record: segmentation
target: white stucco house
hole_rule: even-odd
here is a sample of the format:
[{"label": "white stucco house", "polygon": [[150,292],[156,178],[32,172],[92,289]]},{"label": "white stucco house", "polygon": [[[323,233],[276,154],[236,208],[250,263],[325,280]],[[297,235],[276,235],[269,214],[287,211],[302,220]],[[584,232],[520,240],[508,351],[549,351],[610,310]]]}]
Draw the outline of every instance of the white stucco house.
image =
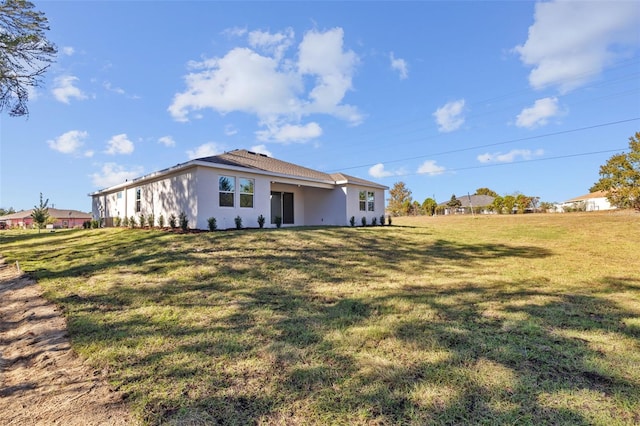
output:
[{"label": "white stucco house", "polygon": [[276,217],[281,217],[282,226],[315,226],[322,225],[347,226],[352,216],[356,218],[356,223],[360,225],[362,216],[367,218],[367,223],[371,223],[374,217],[378,220],[385,213],[385,191],[389,188],[381,184],[339,173],[330,174],[300,166],[246,150],[235,150],[219,155],[196,159],[162,170],[89,194],[92,198],[92,213],[95,219],[103,219],[105,226],[112,226],[115,218],[135,217],[153,215],[156,219],[163,215],[166,223],[170,215],[178,216],[184,211],[191,229],[207,229],[210,216],[216,218],[218,229],[235,228],[235,217],[240,216],[244,227],[257,227],[260,214],[265,217],[265,227],[275,227]]},{"label": "white stucco house", "polygon": [[574,208],[579,207],[579,209],[584,209],[584,211],[595,211],[616,209],[616,207],[611,205],[609,201],[607,200],[605,191],[596,191],[591,193],[576,197],[566,201],[562,205],[562,209],[565,211],[573,207]]}]

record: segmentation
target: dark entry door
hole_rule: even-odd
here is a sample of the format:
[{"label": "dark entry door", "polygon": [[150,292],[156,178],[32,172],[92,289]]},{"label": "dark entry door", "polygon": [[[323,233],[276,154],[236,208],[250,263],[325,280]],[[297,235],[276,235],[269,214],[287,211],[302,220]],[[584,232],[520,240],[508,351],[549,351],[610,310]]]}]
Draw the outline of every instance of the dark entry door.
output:
[{"label": "dark entry door", "polygon": [[271,191],[271,223],[274,224],[277,216],[281,217],[283,224],[294,224],[294,208],[293,193],[285,192],[275,192]]}]

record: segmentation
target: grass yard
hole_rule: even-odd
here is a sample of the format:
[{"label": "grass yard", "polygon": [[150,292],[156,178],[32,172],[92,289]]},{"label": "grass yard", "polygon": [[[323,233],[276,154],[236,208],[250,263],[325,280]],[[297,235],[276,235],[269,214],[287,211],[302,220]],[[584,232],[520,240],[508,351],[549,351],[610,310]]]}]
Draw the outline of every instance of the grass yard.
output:
[{"label": "grass yard", "polygon": [[97,369],[107,369],[111,384],[125,393],[133,412],[147,424],[326,424],[363,425],[504,424],[631,425],[640,423],[640,214],[615,213],[416,218],[397,218],[391,227],[333,228],[227,231],[184,235],[154,230],[102,229],[45,233],[9,231],[0,232],[0,253],[39,280],[48,297],[64,308],[74,348]]}]

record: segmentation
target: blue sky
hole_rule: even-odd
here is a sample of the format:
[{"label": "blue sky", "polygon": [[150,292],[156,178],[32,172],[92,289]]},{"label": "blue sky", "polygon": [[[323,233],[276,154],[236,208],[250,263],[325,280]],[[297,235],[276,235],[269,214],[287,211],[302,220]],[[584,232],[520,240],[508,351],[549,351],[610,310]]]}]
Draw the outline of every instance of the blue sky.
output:
[{"label": "blue sky", "polygon": [[328,172],[339,171],[387,185],[403,180],[418,202],[433,196],[439,203],[486,186],[503,195],[520,192],[549,201],[562,201],[585,193],[598,178],[599,166],[615,153],[628,149],[628,138],[640,129],[640,7],[638,2],[229,2],[117,2],[41,1],[34,4],[48,16],[51,29],[48,36],[60,48],[57,60],[48,71],[43,86],[31,93],[29,118],[0,117],[0,208],[30,209],[38,203],[40,191],[56,207],[90,211],[89,193],[190,159],[242,148],[267,153],[276,158]]}]

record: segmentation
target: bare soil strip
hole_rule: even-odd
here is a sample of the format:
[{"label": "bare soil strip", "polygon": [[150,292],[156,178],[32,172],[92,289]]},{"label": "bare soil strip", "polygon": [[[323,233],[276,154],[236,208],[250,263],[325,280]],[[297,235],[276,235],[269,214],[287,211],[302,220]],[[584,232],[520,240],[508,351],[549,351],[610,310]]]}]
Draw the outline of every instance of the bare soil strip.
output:
[{"label": "bare soil strip", "polygon": [[13,266],[5,264],[0,258],[0,418],[3,425],[126,425],[135,424],[119,394],[110,389],[101,372],[92,370],[72,351],[66,328],[66,322],[56,306],[43,298],[40,286]]}]

